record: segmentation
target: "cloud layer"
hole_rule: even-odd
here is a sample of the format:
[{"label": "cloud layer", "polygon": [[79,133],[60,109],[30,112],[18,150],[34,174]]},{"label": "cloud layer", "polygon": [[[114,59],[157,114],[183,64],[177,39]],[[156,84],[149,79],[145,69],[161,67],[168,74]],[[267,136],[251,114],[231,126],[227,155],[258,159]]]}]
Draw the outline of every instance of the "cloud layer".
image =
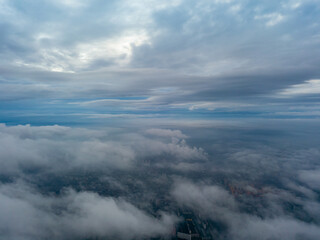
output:
[{"label": "cloud layer", "polygon": [[127,239],[148,238],[158,236],[164,236],[169,235],[174,223],[177,219],[171,216],[163,215],[161,219],[157,219],[145,213],[126,201],[109,197],[103,197],[91,192],[82,192],[78,193],[70,189],[65,191],[60,197],[42,195],[31,188],[20,182],[21,183],[0,186],[0,212],[2,213],[0,219],[0,227],[1,237],[7,239],[21,239],[25,240],[30,239],[79,239],[97,237]]},{"label": "cloud layer", "polygon": [[202,148],[190,147],[184,139],[188,137],[177,130],[153,129],[147,130],[146,133],[160,136],[169,137],[169,139],[156,139],[136,133],[114,133],[110,130],[101,131],[78,128],[63,127],[57,125],[53,126],[33,127],[29,125],[22,126],[22,125],[10,127],[3,124],[0,127],[0,153],[1,151],[0,163],[4,166],[0,172],[9,174],[21,171],[60,171],[69,169],[96,169],[105,168],[106,170],[119,169],[130,169],[141,159],[150,159],[159,158],[163,162],[170,161],[179,162],[183,161],[206,160],[206,155]]},{"label": "cloud layer", "polygon": [[[171,117],[193,117],[199,113],[201,117],[224,116],[247,117],[248,114],[259,117],[294,118],[300,117],[317,118],[319,110],[318,105],[319,100],[317,92],[313,86],[319,78],[319,27],[317,23],[319,6],[318,2],[313,0],[303,1],[291,0],[260,2],[247,0],[240,3],[235,1],[202,1],[195,4],[190,0],[172,1],[108,1],[108,3],[99,0],[91,1],[32,1],[27,4],[16,1],[2,0],[0,16],[2,20],[1,50],[1,76],[0,80],[1,116],[4,120],[19,123],[18,119],[28,116],[33,122],[40,121],[35,117],[41,115],[45,124],[49,123],[53,124],[68,118],[71,123],[87,121],[101,115],[117,117],[152,118],[156,116]],[[54,122],[52,116],[56,117]]]},{"label": "cloud layer", "polygon": [[178,125],[174,128],[167,127],[163,128],[147,127],[143,124],[133,128],[83,128],[75,127],[18,125],[14,126],[0,125],[0,162],[2,166],[0,173],[0,233],[7,239],[90,239],[94,238],[145,239],[156,237],[169,238],[183,219],[182,211],[193,212],[195,221],[200,221],[200,226],[207,226],[210,236],[219,239],[317,239],[320,234],[318,170],[320,153],[318,145],[317,122],[302,123],[294,121],[290,123],[277,120],[276,125],[269,121],[259,125],[245,124],[210,123],[213,125]]},{"label": "cloud layer", "polygon": [[[265,211],[274,212],[269,218],[268,216],[258,217],[241,212],[238,205],[232,195],[231,195],[226,191],[216,186],[198,185],[180,180],[174,188],[172,193],[178,202],[211,219],[224,222],[228,228],[227,238],[234,239],[307,239],[317,239],[320,235],[320,227],[315,224],[310,224],[300,221],[282,213],[281,212],[275,213],[275,209],[282,207],[273,204],[280,204],[280,202],[272,202],[268,208],[264,209]],[[273,196],[279,199],[286,196]]]}]

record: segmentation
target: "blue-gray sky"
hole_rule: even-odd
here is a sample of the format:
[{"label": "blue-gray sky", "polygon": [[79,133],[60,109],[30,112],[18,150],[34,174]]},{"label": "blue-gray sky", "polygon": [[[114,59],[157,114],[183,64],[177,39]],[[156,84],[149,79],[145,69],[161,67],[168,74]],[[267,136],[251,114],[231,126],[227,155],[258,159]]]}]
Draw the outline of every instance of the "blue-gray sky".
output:
[{"label": "blue-gray sky", "polygon": [[316,0],[272,0],[266,1],[204,0],[200,1],[180,0],[161,1],[129,0],[108,1],[94,0],[32,0],[28,1],[10,0],[0,0],[0,122],[13,123],[57,123],[62,124],[93,123],[108,119],[167,118],[173,119],[250,118],[318,118],[320,114],[320,22],[320,2]]}]

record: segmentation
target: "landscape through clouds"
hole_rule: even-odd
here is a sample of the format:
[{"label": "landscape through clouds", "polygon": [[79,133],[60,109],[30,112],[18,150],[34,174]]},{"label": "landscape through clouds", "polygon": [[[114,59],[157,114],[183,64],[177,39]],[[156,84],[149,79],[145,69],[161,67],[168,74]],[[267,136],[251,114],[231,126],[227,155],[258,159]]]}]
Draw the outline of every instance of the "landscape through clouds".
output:
[{"label": "landscape through clouds", "polygon": [[315,240],[320,239],[320,6],[319,0],[274,0],[266,1],[240,0],[162,0],[110,0],[31,0],[27,2],[16,0],[0,0],[0,240],[91,240],[95,239],[248,240]]},{"label": "landscape through clouds", "polygon": [[3,239],[83,239],[108,238],[130,239],[153,238],[171,238],[176,227],[184,221],[184,215],[191,213],[200,234],[213,239],[318,239],[320,232],[319,171],[320,173],[319,123],[315,121],[264,121],[256,125],[250,123],[238,125],[238,121],[226,123],[211,123],[211,127],[195,124],[191,127],[182,125],[179,130],[172,130],[167,126],[160,129],[140,127],[135,129],[125,128],[103,128],[95,129],[54,126],[42,126],[36,127],[28,125],[11,126],[1,125],[0,131],[1,153],[1,185],[0,189],[1,233]]}]

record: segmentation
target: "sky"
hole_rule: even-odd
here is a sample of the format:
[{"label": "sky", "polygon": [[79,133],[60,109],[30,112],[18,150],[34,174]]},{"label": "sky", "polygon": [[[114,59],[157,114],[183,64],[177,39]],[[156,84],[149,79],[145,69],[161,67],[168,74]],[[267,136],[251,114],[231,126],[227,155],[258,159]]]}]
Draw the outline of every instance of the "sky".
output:
[{"label": "sky", "polygon": [[320,0],[158,0],[0,0],[0,240],[17,240],[166,239],[171,239],[172,233],[184,220],[180,212],[189,211],[194,214],[194,220],[203,222],[212,239],[223,240],[303,240],[320,240],[320,30]]},{"label": "sky", "polygon": [[1,0],[0,5],[1,28],[0,69],[0,120],[12,124],[81,124],[102,123],[111,118],[123,119],[166,118],[173,119],[188,118],[192,119],[237,118],[299,118],[318,119],[320,110],[318,106],[320,89],[319,56],[320,43],[319,4],[318,0],[250,1],[216,0],[190,1],[101,1],[97,0],[39,1],[32,0],[28,2]]}]

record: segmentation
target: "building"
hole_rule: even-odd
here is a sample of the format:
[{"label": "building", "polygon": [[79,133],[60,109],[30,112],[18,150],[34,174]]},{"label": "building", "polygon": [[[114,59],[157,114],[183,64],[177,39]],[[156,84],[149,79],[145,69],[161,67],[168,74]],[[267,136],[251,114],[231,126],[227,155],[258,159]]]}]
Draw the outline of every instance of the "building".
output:
[{"label": "building", "polygon": [[193,219],[186,219],[183,224],[180,225],[177,232],[177,238],[183,240],[193,240],[200,239],[199,233],[198,233],[192,220]]}]

